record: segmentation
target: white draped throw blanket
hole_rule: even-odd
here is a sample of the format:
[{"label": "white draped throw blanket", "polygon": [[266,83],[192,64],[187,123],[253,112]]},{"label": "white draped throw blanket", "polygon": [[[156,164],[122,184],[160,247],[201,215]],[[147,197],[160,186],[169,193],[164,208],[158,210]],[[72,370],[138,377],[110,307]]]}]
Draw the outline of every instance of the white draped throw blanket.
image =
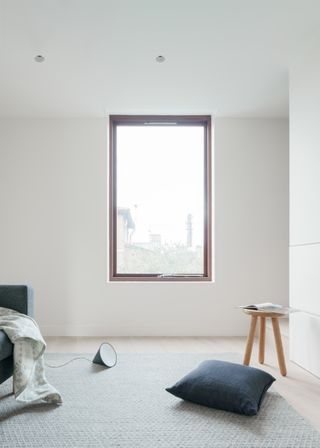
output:
[{"label": "white draped throw blanket", "polygon": [[14,362],[13,387],[16,399],[20,402],[29,403],[41,400],[51,403],[60,404],[63,402],[60,394],[53,386],[49,384],[45,376],[43,355],[46,347],[46,344],[42,336],[37,324],[31,317],[6,308],[0,307],[0,329],[3,330],[14,345]]}]

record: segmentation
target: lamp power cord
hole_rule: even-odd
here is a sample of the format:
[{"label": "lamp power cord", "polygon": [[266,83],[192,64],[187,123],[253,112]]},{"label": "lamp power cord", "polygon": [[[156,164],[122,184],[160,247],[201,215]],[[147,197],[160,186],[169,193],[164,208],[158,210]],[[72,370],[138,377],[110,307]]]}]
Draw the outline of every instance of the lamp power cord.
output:
[{"label": "lamp power cord", "polygon": [[51,368],[60,368],[65,366],[77,360],[85,360],[91,363],[92,361],[91,359],[84,357],[75,357],[62,364],[58,365],[52,365],[45,362],[45,366]]}]

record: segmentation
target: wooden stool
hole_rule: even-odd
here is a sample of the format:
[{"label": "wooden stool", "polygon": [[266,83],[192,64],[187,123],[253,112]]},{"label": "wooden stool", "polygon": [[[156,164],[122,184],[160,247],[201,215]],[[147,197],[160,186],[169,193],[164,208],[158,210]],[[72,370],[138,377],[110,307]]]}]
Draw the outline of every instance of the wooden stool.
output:
[{"label": "wooden stool", "polygon": [[271,318],[272,322],[273,329],[277,353],[279,368],[282,375],[286,376],[287,373],[283,348],[280,329],[279,322],[279,318],[283,317],[286,314],[278,313],[273,313],[253,310],[243,309],[243,311],[251,316],[251,321],[246,347],[243,364],[245,365],[249,365],[255,336],[256,329],[257,319],[260,318],[260,325],[259,348],[259,361],[262,365],[264,363],[265,351],[265,340],[266,318]]}]

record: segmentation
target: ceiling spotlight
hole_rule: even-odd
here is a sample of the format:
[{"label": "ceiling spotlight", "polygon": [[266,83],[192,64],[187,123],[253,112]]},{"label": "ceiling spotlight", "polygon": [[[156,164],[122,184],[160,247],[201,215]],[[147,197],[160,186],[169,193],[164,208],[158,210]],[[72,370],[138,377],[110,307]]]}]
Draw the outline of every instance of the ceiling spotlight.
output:
[{"label": "ceiling spotlight", "polygon": [[42,55],[38,55],[34,57],[35,62],[41,63],[45,61],[45,57]]},{"label": "ceiling spotlight", "polygon": [[161,55],[159,55],[155,58],[156,62],[161,63],[163,63],[165,61],[165,57]]}]

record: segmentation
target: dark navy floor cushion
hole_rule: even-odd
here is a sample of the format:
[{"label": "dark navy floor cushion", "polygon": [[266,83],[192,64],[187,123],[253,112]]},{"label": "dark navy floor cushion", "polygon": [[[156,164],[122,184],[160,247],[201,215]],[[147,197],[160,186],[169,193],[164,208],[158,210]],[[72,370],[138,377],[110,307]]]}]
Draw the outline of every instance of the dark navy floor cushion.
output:
[{"label": "dark navy floor cushion", "polygon": [[223,361],[213,360],[209,360],[203,362],[194,370],[189,373],[185,376],[173,386],[166,389],[170,393],[185,400],[209,407],[233,412],[246,415],[255,415],[259,410],[264,396],[266,392],[275,380],[275,378],[262,370],[238,364]]}]

